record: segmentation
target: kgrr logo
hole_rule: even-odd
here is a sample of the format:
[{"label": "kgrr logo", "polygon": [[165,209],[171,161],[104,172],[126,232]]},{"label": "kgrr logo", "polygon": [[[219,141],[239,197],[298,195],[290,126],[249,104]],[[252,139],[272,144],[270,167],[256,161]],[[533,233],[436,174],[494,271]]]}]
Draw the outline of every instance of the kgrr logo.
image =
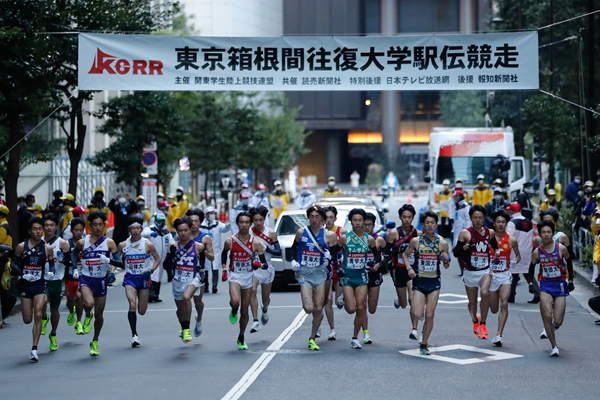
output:
[{"label": "kgrr logo", "polygon": [[97,54],[94,59],[93,65],[88,74],[102,74],[106,72],[109,74],[117,74],[124,75],[130,73],[133,75],[162,75],[163,62],[156,60],[134,60],[130,61],[125,59],[117,59],[117,57],[106,54],[97,47]]}]

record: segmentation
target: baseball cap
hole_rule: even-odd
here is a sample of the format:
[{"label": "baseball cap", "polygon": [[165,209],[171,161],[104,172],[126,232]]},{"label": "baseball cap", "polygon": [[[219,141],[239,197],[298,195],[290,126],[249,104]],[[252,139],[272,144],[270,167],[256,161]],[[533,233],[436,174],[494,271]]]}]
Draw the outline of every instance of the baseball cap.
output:
[{"label": "baseball cap", "polygon": [[302,185],[302,189],[308,189],[309,187],[309,185],[305,183],[305,184]]},{"label": "baseball cap", "polygon": [[163,192],[158,192],[156,196],[159,197],[165,198],[163,197],[165,197]]},{"label": "baseball cap", "polygon": [[463,184],[461,182],[457,182],[455,185],[456,190],[457,189],[461,189],[463,188]]},{"label": "baseball cap", "polygon": [[330,176],[328,179],[328,181],[335,181],[335,177],[334,176]]},{"label": "baseball cap", "polygon": [[68,193],[67,194],[65,197],[61,197],[62,200],[65,200],[74,201],[74,196],[72,194]]},{"label": "baseball cap", "polygon": [[444,179],[442,183],[444,185],[450,185],[450,180],[448,179]]},{"label": "baseball cap", "polygon": [[171,204],[169,204],[165,201],[162,201],[158,203],[158,207],[160,208],[171,207]]},{"label": "baseball cap", "polygon": [[501,184],[503,183],[502,179],[498,178],[496,178],[493,183],[496,184]]},{"label": "baseball cap", "polygon": [[251,196],[250,195],[248,192],[244,191],[240,193],[239,197],[243,199],[247,199]]},{"label": "baseball cap", "polygon": [[513,212],[519,212],[521,211],[521,207],[518,203],[514,202],[508,207],[505,208]]},{"label": "baseball cap", "polygon": [[274,183],[274,186],[277,186],[282,184],[280,180],[276,180]]},{"label": "baseball cap", "polygon": [[588,182],[587,180],[584,184],[584,187],[593,187],[594,185],[594,183],[593,182],[588,180]]},{"label": "baseball cap", "polygon": [[[166,218],[165,214],[163,212],[159,212],[155,214],[155,220],[165,220]],[[163,201],[162,203],[164,203]]]},{"label": "baseball cap", "polygon": [[248,189],[249,187],[250,186],[246,183],[243,183],[241,186],[242,189]]},{"label": "baseball cap", "polygon": [[496,187],[494,190],[494,193],[504,193],[504,190],[501,188],[500,187]]},{"label": "baseball cap", "polygon": [[212,212],[216,212],[216,209],[214,208],[215,207],[209,206],[205,208],[204,213],[205,215]]},{"label": "baseball cap", "polygon": [[464,193],[460,190],[457,190],[454,194],[453,196],[462,196],[463,194]]},{"label": "baseball cap", "polygon": [[87,213],[90,211],[87,209],[82,209],[82,207],[80,206],[76,206],[72,211],[73,214],[78,214]]},{"label": "baseball cap", "polygon": [[556,191],[553,189],[549,189],[547,193],[547,194],[551,196],[555,196],[556,195]]},{"label": "baseball cap", "polygon": [[9,210],[7,206],[3,205],[1,206],[0,207],[0,212],[6,215],[10,214],[9,213]]},{"label": "baseball cap", "polygon": [[257,190],[265,190],[266,188],[266,186],[265,185],[261,183],[262,184],[258,184],[257,186]]},{"label": "baseball cap", "polygon": [[477,177],[478,181],[480,179],[485,179],[485,176],[483,174],[479,174]]}]

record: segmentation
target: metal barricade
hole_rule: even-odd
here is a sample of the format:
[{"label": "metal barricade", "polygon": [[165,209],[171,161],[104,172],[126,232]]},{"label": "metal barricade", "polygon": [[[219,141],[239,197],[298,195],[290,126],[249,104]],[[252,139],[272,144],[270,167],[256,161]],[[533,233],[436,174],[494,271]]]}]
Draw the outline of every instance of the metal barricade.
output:
[{"label": "metal barricade", "polygon": [[581,260],[583,248],[585,248],[589,244],[594,244],[594,239],[592,234],[590,230],[580,227],[577,231],[574,224],[572,224],[572,230],[573,234],[571,240],[573,248],[573,251],[577,259]]}]

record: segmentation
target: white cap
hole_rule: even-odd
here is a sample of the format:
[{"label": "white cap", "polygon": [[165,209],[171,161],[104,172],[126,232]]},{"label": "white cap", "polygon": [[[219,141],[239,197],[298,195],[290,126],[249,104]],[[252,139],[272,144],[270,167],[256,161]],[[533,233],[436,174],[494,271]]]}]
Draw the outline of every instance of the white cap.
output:
[{"label": "white cap", "polygon": [[281,181],[280,180],[276,180],[274,183],[274,187],[275,186],[281,185]]},{"label": "white cap", "polygon": [[499,187],[497,187],[494,189],[494,193],[504,193],[504,192],[503,188]]},{"label": "white cap", "polygon": [[483,174],[479,174],[477,177],[478,181],[480,179],[485,179],[485,176]]},{"label": "white cap", "polygon": [[204,213],[205,215],[212,212],[216,212],[216,209],[214,207],[210,206],[205,208]]},{"label": "white cap", "polygon": [[450,180],[448,179],[444,179],[442,183],[444,185],[450,185]]},{"label": "white cap", "polygon": [[163,212],[159,212],[155,214],[155,220],[166,220],[166,217],[164,213]]}]

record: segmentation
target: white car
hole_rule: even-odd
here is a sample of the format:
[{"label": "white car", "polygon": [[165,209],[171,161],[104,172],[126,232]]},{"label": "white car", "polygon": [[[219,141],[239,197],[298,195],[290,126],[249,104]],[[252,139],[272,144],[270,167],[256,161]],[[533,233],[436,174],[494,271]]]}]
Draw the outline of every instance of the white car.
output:
[{"label": "white car", "polygon": [[[306,210],[288,210],[282,212],[276,222],[275,229],[282,252],[282,257],[272,256],[271,262],[275,270],[275,278],[276,282],[285,283],[297,283],[291,266],[292,252],[292,246],[297,230],[306,227],[309,223],[306,214]],[[334,204],[330,203],[326,205],[334,205],[338,212],[336,225],[341,226],[347,230],[351,230],[350,222],[347,217],[350,211],[354,208],[361,208],[368,212],[372,213],[376,216],[375,231],[377,231],[383,224],[377,209],[373,206],[367,206],[360,204]]]}]

